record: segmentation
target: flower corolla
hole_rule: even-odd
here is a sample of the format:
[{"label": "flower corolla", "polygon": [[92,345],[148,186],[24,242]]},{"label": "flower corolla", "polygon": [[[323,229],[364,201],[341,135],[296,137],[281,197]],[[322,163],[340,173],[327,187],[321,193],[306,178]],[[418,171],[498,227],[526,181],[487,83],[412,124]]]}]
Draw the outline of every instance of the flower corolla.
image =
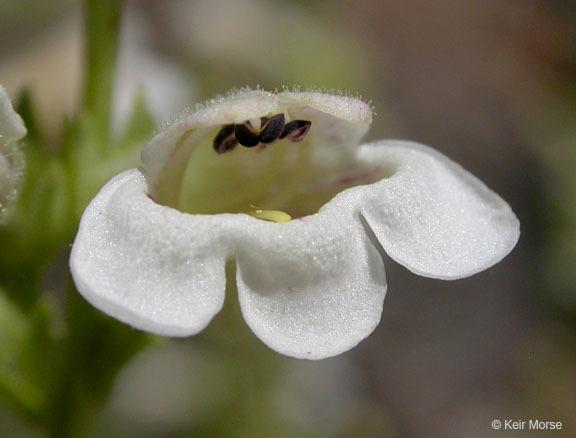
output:
[{"label": "flower corolla", "polygon": [[347,95],[283,90],[278,93],[245,89],[213,100],[181,116],[156,135],[142,151],[143,167],[126,171],[110,180],[85,210],[71,254],[71,272],[79,292],[98,309],[138,329],[164,336],[190,336],[203,330],[223,306],[226,286],[225,263],[235,263],[238,298],[244,319],[255,334],[272,349],[296,358],[317,359],[334,356],[355,346],[375,329],[380,320],[387,286],[382,251],[414,273],[432,278],[451,279],[466,277],[494,265],[512,250],[519,236],[519,222],[505,201],[457,164],[431,148],[411,142],[386,140],[360,145],[372,121],[372,108],[361,100]]}]

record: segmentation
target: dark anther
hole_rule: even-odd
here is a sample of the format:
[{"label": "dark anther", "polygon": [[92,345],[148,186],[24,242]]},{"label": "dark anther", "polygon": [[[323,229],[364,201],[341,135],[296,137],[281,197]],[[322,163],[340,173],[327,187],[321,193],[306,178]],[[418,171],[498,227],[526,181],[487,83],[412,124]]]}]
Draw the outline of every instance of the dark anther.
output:
[{"label": "dark anther", "polygon": [[285,119],[284,114],[280,113],[270,118],[261,117],[262,127],[259,136],[259,141],[266,144],[274,141],[279,138],[283,131],[285,124]]},{"label": "dark anther", "polygon": [[295,120],[286,124],[282,132],[279,137],[281,139],[287,138],[290,142],[298,142],[302,141],[308,132],[311,126],[311,122],[304,120]]},{"label": "dark anther", "polygon": [[220,154],[230,151],[234,149],[238,143],[234,134],[234,126],[236,126],[232,124],[223,126],[214,139],[213,146],[217,153]]},{"label": "dark anther", "polygon": [[249,148],[254,147],[261,143],[264,145],[269,144],[278,139],[287,139],[292,142],[298,142],[302,141],[308,132],[311,126],[311,122],[304,120],[295,120],[285,124],[285,115],[281,113],[270,117],[260,117],[261,125],[260,130],[255,130],[250,121],[248,120],[241,124],[228,124],[223,126],[214,139],[213,146],[216,152],[220,154],[233,150],[239,144]]},{"label": "dark anther", "polygon": [[258,145],[260,141],[258,134],[254,132],[251,122],[247,121],[242,124],[236,124],[234,128],[234,132],[237,140],[240,144],[246,147],[253,147]]}]

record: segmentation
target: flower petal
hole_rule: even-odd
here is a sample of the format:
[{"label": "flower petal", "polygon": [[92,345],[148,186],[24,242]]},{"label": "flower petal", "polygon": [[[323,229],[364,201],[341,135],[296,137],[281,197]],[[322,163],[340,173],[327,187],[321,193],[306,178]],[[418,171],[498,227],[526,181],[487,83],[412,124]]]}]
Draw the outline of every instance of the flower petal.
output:
[{"label": "flower petal", "polygon": [[238,241],[236,250],[238,291],[242,312],[247,323],[258,337],[271,348],[283,354],[298,358],[321,359],[339,354],[353,347],[370,334],[380,321],[386,289],[384,267],[381,257],[368,238],[352,208],[355,201],[346,195],[328,204],[317,214],[283,224],[272,224],[259,230],[257,240],[247,234]]},{"label": "flower petal", "polygon": [[[208,147],[213,154],[213,140],[222,126],[229,124],[241,124],[248,120],[256,120],[262,117],[285,113],[288,120],[305,120],[311,122],[310,130],[305,139],[313,145],[312,150],[311,165],[317,173],[331,174],[348,165],[354,158],[359,141],[366,133],[372,120],[372,111],[370,106],[359,99],[342,95],[333,95],[310,91],[301,93],[286,91],[276,94],[260,90],[243,89],[236,92],[212,100],[192,111],[186,111],[151,140],[142,153],[142,159],[151,194],[156,201],[165,205],[177,207],[183,180],[191,155],[198,146]],[[289,165],[289,159],[285,165]]]},{"label": "flower petal", "polygon": [[278,95],[279,105],[289,113],[292,119],[312,120],[311,136],[314,148],[313,164],[316,178],[321,178],[327,174],[340,173],[349,166],[354,159],[360,142],[367,133],[372,122],[372,108],[360,99],[339,94],[335,95],[312,91],[302,92],[296,92],[284,91]]},{"label": "flower petal", "polygon": [[70,262],[71,271],[78,290],[93,305],[112,316],[139,329],[166,336],[188,336],[201,331],[222,307],[225,288],[225,261],[229,250],[228,233],[222,230],[219,221],[226,221],[226,215],[214,216],[194,216],[181,213],[176,210],[156,204],[147,195],[148,188],[140,170],[134,169],[116,176],[99,193],[85,211],[72,251]]},{"label": "flower petal", "polygon": [[24,157],[16,142],[25,135],[27,131],[21,118],[13,109],[5,89],[0,84],[0,220],[6,216],[5,206],[16,198],[24,164]]},{"label": "flower petal", "polygon": [[277,98],[274,94],[260,90],[241,90],[227,96],[214,99],[199,107],[194,112],[187,110],[151,140],[141,154],[147,178],[152,196],[166,205],[176,205],[182,178],[188,164],[190,155],[198,144],[218,126],[227,123],[240,123],[252,118],[258,118],[262,115],[273,112],[277,109]]},{"label": "flower petal", "polygon": [[8,96],[4,87],[0,86],[0,145],[4,146],[21,138],[27,133],[21,118],[13,109]]},{"label": "flower petal", "polygon": [[420,275],[444,279],[455,279],[468,276],[494,265],[510,252],[519,238],[519,222],[509,206],[495,193],[460,166],[436,151],[420,144],[402,141],[382,141],[360,147],[358,157],[363,162],[382,163],[392,169],[392,176],[367,187],[361,212],[388,255],[410,270]]}]

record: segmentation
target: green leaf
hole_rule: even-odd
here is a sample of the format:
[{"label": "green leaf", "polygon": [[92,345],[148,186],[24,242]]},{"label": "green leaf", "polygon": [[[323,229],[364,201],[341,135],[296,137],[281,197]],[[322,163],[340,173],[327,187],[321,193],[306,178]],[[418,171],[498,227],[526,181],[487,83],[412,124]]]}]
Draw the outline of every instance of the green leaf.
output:
[{"label": "green leaf", "polygon": [[48,307],[42,301],[29,313],[24,313],[12,302],[8,299],[4,291],[0,290],[0,331],[2,338],[0,345],[0,397],[6,400],[14,409],[33,421],[42,421],[45,416],[47,404],[46,394],[54,370],[50,368],[54,363],[53,356],[57,354],[56,341],[51,335]]},{"label": "green leaf", "polygon": [[40,274],[41,270],[49,264],[57,253],[62,250],[63,243],[72,238],[77,223],[70,220],[70,189],[62,162],[35,148],[25,148],[26,162],[25,176],[19,198],[12,206],[13,210],[7,220],[0,229],[0,284],[11,283],[11,289],[17,294],[14,298],[20,302],[28,300],[35,291],[35,278]]}]

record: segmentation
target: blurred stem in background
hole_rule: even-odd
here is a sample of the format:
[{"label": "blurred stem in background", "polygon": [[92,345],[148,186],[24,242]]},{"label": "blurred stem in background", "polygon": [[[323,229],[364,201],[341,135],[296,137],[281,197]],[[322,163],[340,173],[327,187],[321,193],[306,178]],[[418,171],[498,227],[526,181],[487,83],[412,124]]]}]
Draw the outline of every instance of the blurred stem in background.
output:
[{"label": "blurred stem in background", "polygon": [[[79,296],[73,285],[69,275],[60,287],[60,292],[66,297],[63,322],[65,333],[57,343],[57,347],[49,357],[51,372],[46,388],[47,392],[44,425],[51,436],[60,438],[86,436],[93,427],[97,412],[105,403],[113,386],[115,376],[125,363],[137,352],[150,343],[151,336],[135,331],[95,311]],[[66,237],[70,238],[77,228],[79,216],[94,187],[101,186],[105,177],[97,172],[93,174],[88,173],[90,167],[106,166],[106,160],[110,158],[110,121],[112,110],[112,91],[121,14],[124,2],[116,0],[87,0],[85,4],[85,81],[83,101],[79,114],[66,125],[61,149],[64,156],[54,158],[61,159],[66,175],[65,187],[68,216]]]},{"label": "blurred stem in background", "polygon": [[[121,346],[119,353],[122,358],[118,361],[109,357],[109,347],[120,339],[124,327],[118,327],[115,334],[113,325],[96,315],[78,295],[69,278],[66,292],[66,317],[67,335],[63,341],[62,351],[58,361],[48,412],[48,428],[51,436],[56,437],[86,436],[92,424],[98,407],[105,399],[112,386],[113,370],[118,369],[131,355],[133,349],[126,345]],[[75,153],[74,148],[91,147],[97,146],[102,153],[106,150],[110,135],[111,100],[121,15],[123,0],[87,0],[84,7],[85,33],[85,77],[83,103],[79,117],[68,126],[64,141],[69,158],[68,162],[69,184],[74,187],[81,173],[74,162]],[[93,128],[88,131],[96,138],[86,142],[83,137],[87,130],[82,128],[82,121],[90,120]],[[73,195],[69,200],[72,204],[78,203],[78,197]],[[71,205],[70,211],[73,219],[77,205]],[[114,361],[118,362],[110,371],[105,371]]]},{"label": "blurred stem in background", "polygon": [[123,0],[86,0],[84,16],[85,24],[85,77],[83,103],[83,111],[90,113],[96,118],[98,130],[102,135],[101,142],[105,148],[110,136],[110,124],[112,92],[115,65],[118,48],[118,40]]}]

